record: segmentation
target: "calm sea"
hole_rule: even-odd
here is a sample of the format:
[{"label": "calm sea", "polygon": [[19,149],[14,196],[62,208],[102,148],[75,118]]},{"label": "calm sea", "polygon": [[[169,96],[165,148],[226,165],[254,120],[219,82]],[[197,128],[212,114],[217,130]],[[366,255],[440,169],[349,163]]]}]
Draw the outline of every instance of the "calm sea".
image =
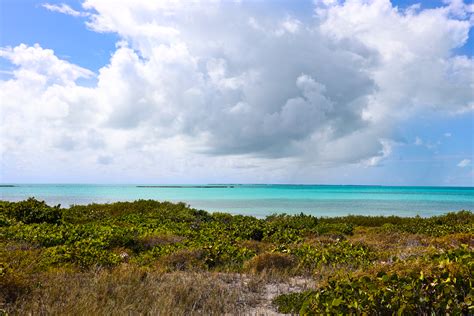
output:
[{"label": "calm sea", "polygon": [[207,210],[259,216],[283,212],[291,214],[302,212],[319,216],[338,216],[350,214],[372,215],[429,216],[465,209],[474,210],[474,187],[416,187],[317,185],[241,185],[237,184],[215,185],[154,186],[122,185],[34,184],[17,184],[12,187],[0,186],[0,199],[12,201],[22,200],[32,196],[50,203],[64,205],[98,203],[121,201],[131,201],[139,199],[151,199],[163,201],[182,201],[195,208]]}]

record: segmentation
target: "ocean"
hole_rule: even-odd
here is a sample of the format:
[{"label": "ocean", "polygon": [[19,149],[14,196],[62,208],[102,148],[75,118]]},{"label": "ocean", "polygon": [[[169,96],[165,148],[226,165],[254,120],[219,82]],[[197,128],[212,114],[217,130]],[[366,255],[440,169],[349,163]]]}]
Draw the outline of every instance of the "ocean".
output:
[{"label": "ocean", "polygon": [[152,199],[162,201],[184,202],[192,207],[209,211],[217,211],[261,217],[275,213],[297,214],[301,212],[318,216],[342,216],[350,214],[363,215],[431,216],[453,211],[474,209],[474,187],[430,187],[382,186],[323,185],[228,184],[216,185],[102,185],[65,184],[16,184],[12,186],[0,185],[0,200],[17,201],[32,197],[45,201],[50,204],[60,204],[65,207],[74,204],[105,203],[120,201],[131,201],[139,199]]}]

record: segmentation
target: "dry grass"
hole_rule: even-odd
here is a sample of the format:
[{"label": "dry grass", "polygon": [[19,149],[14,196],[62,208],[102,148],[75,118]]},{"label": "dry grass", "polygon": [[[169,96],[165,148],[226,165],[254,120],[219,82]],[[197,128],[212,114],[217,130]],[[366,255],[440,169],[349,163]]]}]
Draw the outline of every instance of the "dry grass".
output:
[{"label": "dry grass", "polygon": [[182,242],[185,238],[183,237],[171,234],[159,234],[155,235],[150,235],[139,238],[136,241],[138,245],[139,245],[145,249],[150,249],[156,246],[160,246]]},{"label": "dry grass", "polygon": [[172,271],[202,271],[206,269],[206,268],[202,260],[202,251],[199,250],[183,249],[175,252],[160,259],[157,264],[158,269],[162,269],[167,272]]},{"label": "dry grass", "polygon": [[119,314],[135,315],[144,314],[175,315],[219,315],[228,313],[237,314],[242,313],[257,304],[255,297],[255,290],[254,285],[249,285],[249,279],[238,275],[210,273],[180,272],[162,274],[155,271],[141,269],[128,265],[123,265],[113,270],[100,270],[88,272],[79,272],[61,271],[51,272],[39,278],[37,286],[31,288],[28,295],[20,297],[14,303],[7,306],[6,312],[14,314],[80,315],[96,315]]},{"label": "dry grass", "polygon": [[260,254],[269,251],[274,246],[270,243],[252,240],[244,240],[238,243],[240,247],[249,249],[253,251],[257,254]]},{"label": "dry grass", "polygon": [[416,234],[410,234],[402,232],[391,232],[381,231],[377,228],[360,227],[355,229],[354,235],[349,237],[348,240],[352,243],[367,245],[376,252],[379,259],[383,262],[391,262],[393,258],[397,257],[403,259],[410,257],[418,257],[423,255],[432,250],[430,244],[432,237]]},{"label": "dry grass", "polygon": [[282,253],[264,253],[254,257],[250,260],[245,263],[245,269],[253,273],[268,272],[278,272],[278,274],[284,274],[296,266],[296,259],[292,256],[288,254]]},{"label": "dry grass", "polygon": [[471,249],[474,248],[474,239],[472,234],[468,233],[458,233],[454,234],[451,234],[451,235],[434,238],[431,241],[431,245],[438,248],[453,248],[458,247],[462,244],[468,245]]}]

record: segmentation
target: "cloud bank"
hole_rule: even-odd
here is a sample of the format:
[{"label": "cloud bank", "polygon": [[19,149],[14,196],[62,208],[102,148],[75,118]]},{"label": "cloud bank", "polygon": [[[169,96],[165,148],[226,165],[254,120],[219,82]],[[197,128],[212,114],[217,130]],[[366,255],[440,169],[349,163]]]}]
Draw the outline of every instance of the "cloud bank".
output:
[{"label": "cloud bank", "polygon": [[73,15],[86,16],[87,27],[96,32],[117,34],[121,39],[108,63],[96,73],[57,57],[52,50],[36,45],[1,48],[0,55],[16,67],[11,78],[0,81],[2,166],[12,172],[26,173],[51,164],[64,172],[71,164],[78,170],[107,172],[107,166],[120,167],[120,172],[142,171],[158,182],[185,175],[189,181],[216,177],[245,180],[256,168],[264,179],[285,179],[309,166],[328,167],[349,165],[376,166],[389,156],[398,142],[394,134],[395,128],[424,111],[436,111],[449,115],[462,115],[473,111],[474,63],[472,57],[455,54],[455,50],[466,43],[473,20],[473,6],[454,0],[436,9],[421,9],[415,5],[402,11],[386,0],[315,1],[312,17],[308,19],[286,13],[256,10],[250,1],[119,1],[86,0],[83,4],[84,14],[66,7],[45,5],[46,9]]}]

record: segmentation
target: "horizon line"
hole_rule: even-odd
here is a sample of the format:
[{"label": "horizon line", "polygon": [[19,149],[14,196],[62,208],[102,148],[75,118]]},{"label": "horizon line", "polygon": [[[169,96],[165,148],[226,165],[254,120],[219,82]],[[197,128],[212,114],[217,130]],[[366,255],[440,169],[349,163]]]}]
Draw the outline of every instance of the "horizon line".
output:
[{"label": "horizon line", "polygon": [[201,183],[197,182],[183,183],[152,183],[148,182],[120,183],[102,183],[80,182],[72,183],[74,182],[46,182],[42,183],[38,182],[33,182],[29,183],[25,182],[0,182],[0,187],[6,187],[10,185],[16,185],[20,186],[25,185],[86,185],[109,186],[136,186],[140,187],[147,186],[180,187],[205,185],[208,186],[279,186],[346,186],[363,187],[361,186],[370,187],[423,187],[468,188],[474,188],[474,185],[410,185],[368,184],[335,184],[313,183],[231,183],[233,182],[225,183]]}]

